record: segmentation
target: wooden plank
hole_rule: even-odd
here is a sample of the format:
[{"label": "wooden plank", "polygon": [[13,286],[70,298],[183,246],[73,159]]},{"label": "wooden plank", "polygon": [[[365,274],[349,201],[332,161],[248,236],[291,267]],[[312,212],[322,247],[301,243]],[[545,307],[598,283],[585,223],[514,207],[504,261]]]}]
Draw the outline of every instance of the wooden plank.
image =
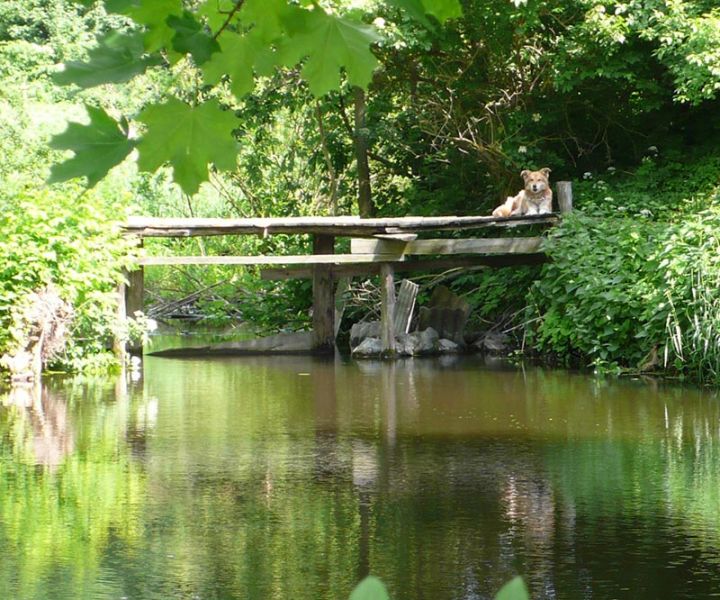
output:
[{"label": "wooden plank", "polygon": [[249,234],[265,236],[273,234],[321,234],[341,236],[364,236],[369,237],[380,234],[403,234],[427,231],[474,229],[489,227],[510,227],[535,224],[554,224],[558,219],[558,215],[529,215],[509,217],[468,216],[407,217],[362,219],[358,217],[300,217],[225,219],[213,218],[174,218],[130,217],[124,227],[124,231],[143,237],[178,237]]},{"label": "wooden plank", "polygon": [[[444,270],[455,268],[484,266],[490,268],[498,268],[523,265],[537,265],[550,261],[544,253],[530,253],[528,254],[502,255],[481,255],[451,258],[412,260],[394,263],[396,272],[422,272]],[[267,280],[307,279],[312,277],[311,269],[303,266],[280,268],[270,268],[261,270],[261,278]],[[342,264],[333,266],[332,270],[336,277],[352,277],[378,275],[379,271],[379,262],[360,263],[354,264]]]},{"label": "wooden plank", "polygon": [[395,353],[395,335],[394,326],[396,299],[395,294],[393,265],[390,263],[383,263],[380,265],[381,285],[381,337],[383,352],[387,356],[393,356]]},{"label": "wooden plank", "polygon": [[572,182],[568,181],[559,181],[556,186],[559,209],[561,214],[572,212],[573,208],[573,201]]},{"label": "wooden plank", "polygon": [[525,254],[540,251],[543,238],[537,237],[508,238],[443,239],[417,240],[408,242],[384,240],[353,238],[351,242],[351,252],[361,254],[388,254],[396,257],[404,255],[440,255],[463,254]]},{"label": "wooden plank", "polygon": [[[244,265],[248,266],[255,265],[302,265],[311,266],[321,264],[342,264],[384,262],[392,259],[388,255],[334,254],[326,255],[304,255],[270,256],[265,255],[253,256],[149,256],[141,259],[140,264],[147,266],[172,265]],[[398,256],[396,260],[403,260],[402,256]]]},{"label": "wooden plank", "polygon": [[[334,326],[335,316],[334,285],[332,272],[327,264],[314,264],[313,272],[313,350],[317,352],[334,352],[335,330]],[[334,251],[334,237],[326,235],[314,235],[313,240],[313,252],[317,255],[331,256]]]},{"label": "wooden plank", "polygon": [[408,333],[410,326],[417,296],[420,286],[406,279],[401,282],[400,290],[398,292],[393,329],[395,335]]}]

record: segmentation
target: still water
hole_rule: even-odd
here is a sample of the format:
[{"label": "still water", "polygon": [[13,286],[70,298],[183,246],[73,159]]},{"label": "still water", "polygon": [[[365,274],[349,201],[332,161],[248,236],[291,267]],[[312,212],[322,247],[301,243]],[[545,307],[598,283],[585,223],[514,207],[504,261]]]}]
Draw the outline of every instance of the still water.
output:
[{"label": "still water", "polygon": [[370,572],[384,579],[394,599],[470,599],[491,597],[512,575],[523,574],[535,599],[702,598],[720,595],[720,401],[714,395],[693,389],[647,382],[608,380],[544,369],[492,369],[475,358],[405,361],[393,365],[295,357],[211,359],[211,360],[146,358],[141,375],[118,381],[67,379],[47,382],[42,390],[0,393],[0,599],[345,599],[358,579]]}]

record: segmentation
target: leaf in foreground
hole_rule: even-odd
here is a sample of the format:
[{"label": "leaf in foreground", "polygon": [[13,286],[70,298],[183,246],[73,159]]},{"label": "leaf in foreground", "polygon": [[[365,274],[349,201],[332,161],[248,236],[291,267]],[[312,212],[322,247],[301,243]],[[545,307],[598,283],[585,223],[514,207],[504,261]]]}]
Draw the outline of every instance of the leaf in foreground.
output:
[{"label": "leaf in foreground", "polygon": [[137,118],[147,125],[147,131],[138,144],[139,156],[139,167],[143,170],[152,172],[168,161],[173,169],[174,179],[186,193],[191,195],[197,192],[201,183],[208,180],[208,164],[213,163],[219,170],[232,170],[236,167],[237,148],[232,133],[238,122],[231,111],[222,111],[217,100],[211,100],[199,106],[191,106],[173,98],[162,104],[149,106]]},{"label": "leaf in foreground", "polygon": [[50,143],[51,147],[60,150],[72,150],[76,155],[62,163],[53,166],[48,182],[53,183],[65,181],[77,177],[87,177],[89,188],[93,186],[108,173],[111,168],[122,162],[134,147],[134,142],[128,138],[127,123],[120,124],[107,114],[103,109],[90,106],[86,106],[90,119],[90,124],[70,123],[64,132],[53,137]]},{"label": "leaf in foreground", "polygon": [[385,586],[377,577],[372,576],[368,576],[360,582],[353,591],[350,596],[350,600],[389,600],[389,595]]},{"label": "leaf in foreground", "polygon": [[120,34],[112,32],[98,39],[98,44],[89,51],[87,61],[71,61],[65,64],[64,70],[53,75],[53,79],[60,85],[75,84],[83,88],[88,88],[109,83],[120,83],[125,82],[142,73],[150,66],[160,63],[159,57],[145,56],[142,33]]},{"label": "leaf in foreground", "polygon": [[495,596],[495,600],[530,600],[529,593],[521,576],[517,576],[509,582],[504,585]]},{"label": "leaf in foreground", "polygon": [[379,41],[380,37],[374,28],[353,19],[328,14],[321,10],[304,11],[303,18],[298,19],[290,35],[281,46],[280,51],[284,63],[288,66],[292,66],[307,56],[302,72],[303,77],[308,83],[311,91],[317,98],[340,86],[340,69],[345,68],[349,83],[366,89],[379,62],[369,48],[373,42]]}]

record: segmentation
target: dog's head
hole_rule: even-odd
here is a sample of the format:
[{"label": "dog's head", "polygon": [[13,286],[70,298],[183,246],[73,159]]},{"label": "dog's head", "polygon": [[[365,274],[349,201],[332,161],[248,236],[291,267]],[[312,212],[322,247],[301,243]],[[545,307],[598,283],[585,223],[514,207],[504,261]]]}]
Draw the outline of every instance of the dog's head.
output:
[{"label": "dog's head", "polygon": [[527,192],[533,195],[538,195],[544,193],[549,187],[549,175],[552,169],[544,168],[537,171],[522,170],[521,177],[523,178],[526,192]]}]

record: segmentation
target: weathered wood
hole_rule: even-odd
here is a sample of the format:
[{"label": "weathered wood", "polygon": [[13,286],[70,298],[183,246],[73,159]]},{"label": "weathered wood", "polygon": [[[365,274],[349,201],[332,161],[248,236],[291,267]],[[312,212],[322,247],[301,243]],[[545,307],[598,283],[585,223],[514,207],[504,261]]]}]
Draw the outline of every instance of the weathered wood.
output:
[{"label": "weathered wood", "polygon": [[[124,324],[127,318],[126,305],[126,285],[124,282],[117,285],[117,302],[116,317],[119,324]],[[123,367],[126,364],[127,356],[126,342],[121,333],[116,333],[113,340],[113,352],[117,360]]]},{"label": "weathered wood", "polygon": [[228,219],[212,218],[174,218],[130,217],[124,229],[128,232],[143,237],[180,237],[240,234],[252,234],[264,236],[275,234],[321,234],[341,236],[372,236],[380,234],[401,234],[421,231],[475,229],[490,227],[510,227],[535,224],[554,224],[559,219],[556,214],[544,215],[530,215],[509,217],[471,216],[409,217],[363,219],[357,217],[305,217]]},{"label": "weathered wood", "polygon": [[[531,253],[511,255],[481,255],[461,257],[415,260],[394,263],[395,272],[413,272],[445,270],[456,268],[484,266],[490,268],[498,268],[523,265],[536,265],[548,262],[549,258],[543,253]],[[307,279],[312,277],[312,270],[306,266],[296,266],[281,268],[270,268],[261,270],[261,278],[267,280]],[[332,267],[332,271],[336,277],[348,277],[369,276],[378,274],[380,269],[379,263],[367,263],[359,262],[355,264],[341,264]]]},{"label": "weathered wood", "polygon": [[573,201],[572,182],[568,181],[559,181],[556,185],[557,196],[560,213],[564,214],[573,211]]},{"label": "weathered wood", "polygon": [[395,337],[394,324],[396,300],[395,294],[393,265],[390,263],[384,263],[380,265],[381,285],[381,337],[383,352],[384,355],[391,356],[395,354]]},{"label": "weathered wood", "polygon": [[419,289],[418,285],[406,279],[402,281],[398,294],[393,327],[394,334],[397,335],[408,333],[410,326],[417,296]]},{"label": "weathered wood", "polygon": [[[140,259],[140,264],[147,266],[172,265],[300,265],[312,266],[322,264],[332,265],[337,264],[345,264],[383,262],[388,262],[388,255],[334,254],[323,254],[319,255],[304,255],[270,256],[265,255],[253,256],[153,256]],[[397,260],[403,260],[402,256],[397,256]]]},{"label": "weathered wood", "polygon": [[[135,318],[137,312],[143,312],[144,304],[143,305],[144,291],[144,270],[141,265],[139,268],[129,272],[126,275],[128,284],[125,288],[125,315],[130,318]],[[142,342],[137,340],[127,343],[127,350],[132,354],[142,354]]]},{"label": "weathered wood", "polygon": [[514,238],[444,239],[417,240],[408,242],[401,241],[353,238],[351,242],[351,252],[363,255],[374,254],[398,257],[405,255],[439,255],[462,254],[526,254],[540,251],[542,238],[536,237]]},{"label": "weathered wood", "polygon": [[335,304],[334,327],[334,337],[337,338],[346,306],[346,294],[350,288],[351,280],[348,276],[341,278],[335,278],[337,282],[335,293]]},{"label": "weathered wood", "polygon": [[[313,349],[317,352],[334,352],[335,328],[335,309],[333,276],[330,268],[324,264],[316,264],[313,268],[313,330],[314,336]],[[334,236],[316,235],[313,238],[313,252],[317,255],[331,256],[334,251]]]}]

